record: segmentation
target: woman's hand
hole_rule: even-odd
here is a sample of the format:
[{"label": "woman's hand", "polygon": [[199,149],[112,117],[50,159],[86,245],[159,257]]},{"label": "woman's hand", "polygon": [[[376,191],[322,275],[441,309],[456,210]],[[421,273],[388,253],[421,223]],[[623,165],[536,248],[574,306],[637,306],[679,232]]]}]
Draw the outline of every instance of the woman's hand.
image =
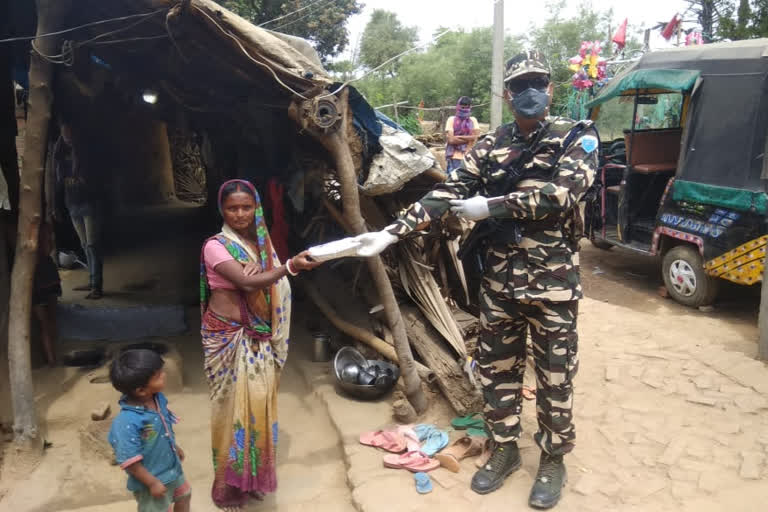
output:
[{"label": "woman's hand", "polygon": [[303,271],[307,270],[311,270],[321,265],[323,262],[318,262],[311,259],[309,255],[308,251],[304,251],[291,258],[291,266],[296,270]]},{"label": "woman's hand", "polygon": [[252,276],[257,274],[261,272],[261,267],[258,263],[249,262],[244,265],[243,270],[243,275],[248,276]]}]

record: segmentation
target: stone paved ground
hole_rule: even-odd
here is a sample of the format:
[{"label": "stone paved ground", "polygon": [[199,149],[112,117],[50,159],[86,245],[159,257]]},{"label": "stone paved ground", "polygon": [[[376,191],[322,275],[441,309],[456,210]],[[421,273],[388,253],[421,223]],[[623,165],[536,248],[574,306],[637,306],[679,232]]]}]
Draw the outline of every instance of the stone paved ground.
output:
[{"label": "stone paved ground", "polygon": [[[567,460],[569,475],[568,493],[557,510],[568,511],[600,510],[621,511],[709,510],[750,511],[764,510],[768,487],[768,367],[754,360],[756,332],[750,302],[725,302],[722,312],[704,313],[683,308],[655,294],[658,279],[651,261],[629,276],[621,268],[621,259],[587,250],[582,265],[589,297],[582,302],[580,321],[581,345],[581,368],[576,383],[577,449]],[[523,469],[510,478],[502,489],[484,498],[467,489],[475,466],[467,460],[458,475],[439,469],[432,473],[436,489],[430,496],[417,495],[410,473],[383,468],[380,453],[357,443],[358,433],[391,423],[388,405],[359,403],[340,397],[330,385],[326,367],[305,363],[303,367],[319,397],[324,400],[341,435],[356,507],[367,512],[398,510],[499,510],[510,506],[524,508],[540,454],[530,438],[536,428],[533,403],[527,401],[524,413],[525,438],[520,442],[524,459]],[[451,414],[445,407],[436,407],[423,421],[448,426]],[[606,270],[591,272],[599,262]]]},{"label": "stone paved ground", "polygon": [[[680,307],[654,293],[660,284],[655,263],[585,250],[581,266],[588,298],[581,303],[581,369],[576,381],[577,448],[567,459],[570,481],[559,511],[647,511],[748,512],[765,510],[768,484],[768,367],[755,361],[756,303],[745,290],[728,291],[713,313],[705,313]],[[483,498],[468,489],[474,461],[466,461],[458,475],[440,469],[432,473],[436,490],[426,497],[416,494],[411,474],[382,467],[381,453],[358,444],[358,433],[391,423],[389,402],[367,403],[350,400],[334,391],[327,364],[311,364],[297,350],[290,361],[281,395],[280,491],[269,502],[249,510],[314,511],[357,510],[367,512],[417,511],[524,510],[538,459],[538,450],[530,439],[535,430],[534,405],[527,401],[523,417],[526,436],[520,441],[525,465],[498,491]],[[76,430],[97,400],[117,398],[106,383],[96,387],[80,374],[37,372],[39,409],[46,418],[46,437],[55,443],[40,468],[21,482],[0,481],[0,510],[38,511],[125,512],[135,509],[124,490],[124,478],[119,470],[83,451]],[[210,475],[207,400],[200,372],[199,340],[194,335],[183,341],[186,389],[170,398],[184,419],[177,432],[189,456],[185,468],[194,484],[193,511],[214,510],[206,496]],[[438,398],[423,421],[447,426],[452,414]],[[308,338],[297,312],[294,348]]]}]

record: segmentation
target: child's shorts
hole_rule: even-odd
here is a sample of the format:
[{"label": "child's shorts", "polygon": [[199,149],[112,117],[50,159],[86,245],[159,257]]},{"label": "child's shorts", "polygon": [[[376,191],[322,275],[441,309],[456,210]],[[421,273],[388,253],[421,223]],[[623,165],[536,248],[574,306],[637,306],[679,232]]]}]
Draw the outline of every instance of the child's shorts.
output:
[{"label": "child's shorts", "polygon": [[191,487],[182,474],[177,480],[165,485],[167,490],[164,496],[160,498],[154,498],[147,489],[133,493],[138,503],[138,512],[168,512],[172,504],[191,494]]}]

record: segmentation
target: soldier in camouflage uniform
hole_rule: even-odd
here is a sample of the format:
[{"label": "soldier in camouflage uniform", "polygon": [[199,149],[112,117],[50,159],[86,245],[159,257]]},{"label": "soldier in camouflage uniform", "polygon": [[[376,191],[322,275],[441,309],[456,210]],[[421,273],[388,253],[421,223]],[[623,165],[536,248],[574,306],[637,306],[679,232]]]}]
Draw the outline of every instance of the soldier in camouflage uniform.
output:
[{"label": "soldier in camouflage uniform", "polygon": [[[484,495],[502,486],[504,479],[522,465],[516,443],[521,433],[522,388],[526,362],[526,335],[530,328],[537,385],[537,416],[539,429],[534,438],[542,451],[539,470],[528,502],[535,508],[552,508],[559,500],[566,477],[563,455],[573,450],[575,435],[572,419],[573,381],[578,365],[577,321],[578,301],[582,296],[577,249],[583,229],[583,204],[580,200],[595,180],[598,137],[591,123],[547,117],[553,88],[549,81],[549,68],[540,54],[534,51],[521,54],[508,61],[505,72],[506,98],[516,120],[485,136],[466,156],[462,167],[455,170],[447,180],[405,211],[396,222],[381,232],[359,235],[361,257],[376,254],[402,237],[452,213],[470,220],[495,219],[499,228],[490,237],[480,295],[481,331],[477,356],[486,405],[484,411],[487,428],[496,443],[488,463],[473,476],[472,489]],[[512,190],[508,188],[510,172],[519,175]]]}]

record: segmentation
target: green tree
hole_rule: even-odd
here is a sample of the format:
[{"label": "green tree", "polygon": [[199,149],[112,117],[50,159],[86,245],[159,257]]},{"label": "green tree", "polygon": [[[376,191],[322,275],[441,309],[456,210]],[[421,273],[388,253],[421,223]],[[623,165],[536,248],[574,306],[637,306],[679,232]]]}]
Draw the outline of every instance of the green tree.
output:
[{"label": "green tree", "polygon": [[738,9],[734,3],[726,7],[720,19],[718,27],[718,37],[727,39],[736,40],[753,38],[768,37],[768,0],[739,0]]},{"label": "green tree", "polygon": [[[363,32],[360,48],[360,63],[369,69],[373,69],[389,59],[413,47],[417,39],[417,28],[403,26],[395,13],[380,9],[375,9]],[[391,66],[387,66],[381,70],[382,74],[387,73],[391,76],[395,74],[398,64],[396,60]]]},{"label": "green tree", "polygon": [[[552,71],[552,78],[555,88],[552,112],[558,114],[566,114],[567,105],[572,88],[571,84],[573,72],[568,68],[568,59],[578,54],[582,41],[603,41],[603,54],[607,55],[611,44],[607,39],[612,36],[608,30],[612,15],[611,11],[600,12],[593,9],[590,3],[583,3],[578,9],[576,16],[564,19],[563,14],[566,4],[563,0],[550,3],[550,15],[541,25],[534,28],[527,39],[528,45],[542,51],[548,60]],[[636,42],[630,41],[628,47],[638,46]]]},{"label": "green tree", "polygon": [[[489,110],[487,104],[490,99],[492,37],[492,28],[480,28],[465,32],[451,32],[442,37],[425,51],[412,54],[403,58],[395,76],[384,78],[372,75],[359,82],[357,86],[373,106],[393,103],[393,99],[400,101],[408,101],[410,107],[415,107],[422,99],[427,107],[448,106],[455,104],[459,96],[468,96],[472,98],[475,105],[481,105],[473,110],[473,114],[481,121],[487,121]],[[517,39],[507,38],[505,51],[509,56],[520,50],[521,46]],[[442,33],[446,29],[438,29],[435,33]],[[436,117],[436,112],[430,112],[432,118]]]},{"label": "green tree", "polygon": [[363,5],[357,0],[315,0],[214,0],[218,3],[257,25],[265,24],[263,28],[300,37],[311,41],[324,63],[330,58],[339,54],[346,48],[349,42],[346,24],[349,17],[361,12]]}]

